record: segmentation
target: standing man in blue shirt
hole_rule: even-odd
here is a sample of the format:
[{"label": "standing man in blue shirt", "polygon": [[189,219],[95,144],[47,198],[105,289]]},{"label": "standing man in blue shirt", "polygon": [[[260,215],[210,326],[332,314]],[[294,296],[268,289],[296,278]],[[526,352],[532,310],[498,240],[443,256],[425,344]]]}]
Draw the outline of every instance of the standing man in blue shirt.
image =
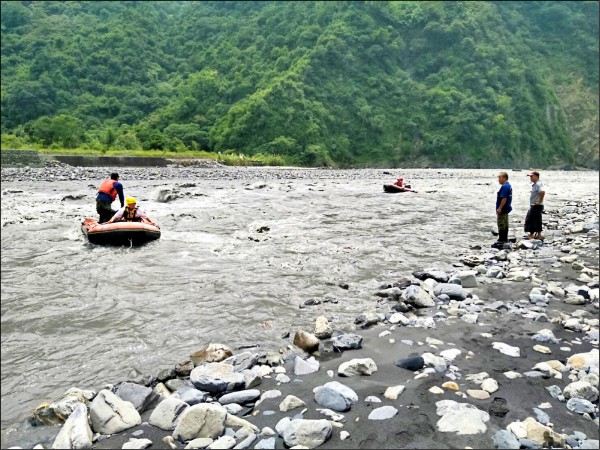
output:
[{"label": "standing man in blue shirt", "polygon": [[509,175],[505,172],[500,172],[498,176],[498,181],[501,186],[497,193],[496,206],[497,221],[499,237],[495,246],[502,248],[503,244],[508,241],[509,221],[509,214],[512,210],[512,187],[508,181]]}]

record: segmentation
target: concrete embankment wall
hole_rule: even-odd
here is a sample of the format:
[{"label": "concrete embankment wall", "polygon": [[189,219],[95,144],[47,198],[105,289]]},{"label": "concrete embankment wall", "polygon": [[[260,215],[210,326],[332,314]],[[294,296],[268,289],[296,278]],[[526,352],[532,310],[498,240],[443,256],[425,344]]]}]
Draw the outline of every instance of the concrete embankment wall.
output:
[{"label": "concrete embankment wall", "polygon": [[11,150],[9,149],[0,151],[2,167],[43,167],[50,161],[56,161],[73,166],[84,167],[129,167],[133,166],[142,167],[165,167],[171,163],[168,159],[157,157],[132,157],[110,156],[84,156],[50,155],[39,152],[35,150]]}]

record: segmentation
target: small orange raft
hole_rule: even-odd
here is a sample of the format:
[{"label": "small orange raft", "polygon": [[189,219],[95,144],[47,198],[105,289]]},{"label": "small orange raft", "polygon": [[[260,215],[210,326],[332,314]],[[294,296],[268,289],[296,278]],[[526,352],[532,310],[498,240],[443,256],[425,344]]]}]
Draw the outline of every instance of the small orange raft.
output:
[{"label": "small orange raft", "polygon": [[148,221],[136,222],[119,222],[99,224],[95,219],[89,218],[85,218],[82,223],[82,231],[87,237],[90,243],[104,245],[139,245],[160,238],[161,234],[160,228],[155,224]]}]

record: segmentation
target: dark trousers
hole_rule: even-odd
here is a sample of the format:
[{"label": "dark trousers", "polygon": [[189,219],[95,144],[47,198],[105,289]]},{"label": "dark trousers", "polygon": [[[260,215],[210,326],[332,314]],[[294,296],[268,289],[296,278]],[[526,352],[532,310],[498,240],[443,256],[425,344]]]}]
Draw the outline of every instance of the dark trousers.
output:
[{"label": "dark trousers", "polygon": [[499,236],[498,239],[499,242],[508,242],[509,222],[509,214],[498,214],[497,217],[497,223]]},{"label": "dark trousers", "polygon": [[524,230],[529,233],[542,233],[542,214],[544,209],[544,205],[531,205],[530,209],[527,214],[525,221]]},{"label": "dark trousers", "polygon": [[110,204],[104,201],[97,200],[96,205],[96,210],[100,217],[99,219],[99,223],[104,223],[111,219],[117,211],[113,210]]}]

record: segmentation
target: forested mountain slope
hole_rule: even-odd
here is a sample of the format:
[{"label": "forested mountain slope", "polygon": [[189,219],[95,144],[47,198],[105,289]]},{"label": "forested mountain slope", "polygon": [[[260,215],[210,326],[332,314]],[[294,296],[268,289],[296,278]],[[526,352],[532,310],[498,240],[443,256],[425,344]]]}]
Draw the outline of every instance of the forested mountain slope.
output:
[{"label": "forested mountain slope", "polygon": [[598,2],[335,2],[1,2],[2,31],[2,88],[1,105],[3,142],[13,139],[62,147],[184,150],[197,149],[227,153],[283,155],[289,162],[308,165],[366,166],[533,167],[598,167]]}]

